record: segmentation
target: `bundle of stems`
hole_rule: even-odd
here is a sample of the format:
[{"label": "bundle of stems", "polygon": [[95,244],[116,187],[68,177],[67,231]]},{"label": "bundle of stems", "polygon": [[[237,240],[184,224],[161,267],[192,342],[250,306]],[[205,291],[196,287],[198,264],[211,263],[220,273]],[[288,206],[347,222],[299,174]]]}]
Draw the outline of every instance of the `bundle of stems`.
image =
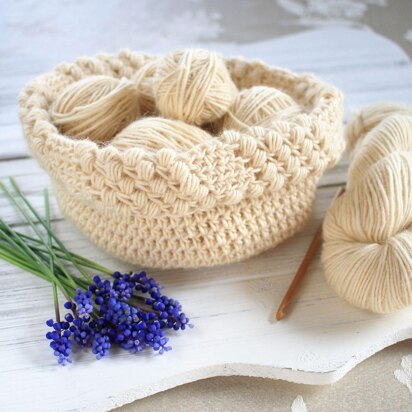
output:
[{"label": "bundle of stems", "polygon": [[[45,280],[57,286],[69,302],[78,288],[87,289],[92,280],[88,270],[111,275],[113,271],[88,259],[68,250],[63,243],[51,229],[49,196],[46,188],[43,192],[45,213],[44,219],[40,215],[22,192],[13,178],[9,178],[10,188],[6,186],[4,182],[0,180],[0,188],[23,220],[32,230],[34,237],[14,229],[0,217],[0,258]],[[73,271],[77,272],[77,276],[73,276]],[[70,274],[68,269],[70,263]]]}]

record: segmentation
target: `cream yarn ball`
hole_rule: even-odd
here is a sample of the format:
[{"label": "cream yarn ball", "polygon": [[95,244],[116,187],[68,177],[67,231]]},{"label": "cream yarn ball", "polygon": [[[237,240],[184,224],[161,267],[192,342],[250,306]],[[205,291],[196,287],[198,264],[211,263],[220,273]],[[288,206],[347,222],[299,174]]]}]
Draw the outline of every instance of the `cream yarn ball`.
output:
[{"label": "cream yarn ball", "polygon": [[190,124],[201,125],[215,120],[224,115],[235,97],[236,89],[224,61],[218,54],[201,49],[190,49],[176,51],[167,55],[158,62],[154,79],[154,92],[157,107],[161,115],[169,118],[181,120]]},{"label": "cream yarn ball", "polygon": [[132,79],[136,86],[141,114],[146,115],[153,115],[156,111],[156,105],[154,96],[153,85],[153,77],[155,73],[158,62],[156,59],[147,63],[138,70]]},{"label": "cream yarn ball", "polygon": [[327,212],[323,226],[324,242],[322,254],[322,261],[327,281],[338,294],[353,305],[379,313],[389,313],[403,308],[412,304],[412,109],[391,105],[375,105],[361,113],[347,129],[350,147],[354,147],[353,158],[349,172],[347,190]]},{"label": "cream yarn ball", "polygon": [[113,146],[120,150],[126,150],[133,147],[137,147],[144,148],[151,151],[156,151],[162,148],[169,148],[181,151],[190,148],[199,143],[211,138],[210,134],[195,126],[189,125],[181,121],[154,117],[149,117],[138,120],[134,122],[117,134],[111,142]]},{"label": "cream yarn ball", "polygon": [[139,106],[137,98],[136,88],[133,83],[125,78],[119,80],[109,76],[100,75],[96,76],[90,76],[74,83],[67,88],[58,96],[53,105],[50,113],[53,123],[59,128],[61,132],[74,138],[88,138],[95,141],[108,141],[118,132],[129,123],[139,117]]},{"label": "cream yarn ball", "polygon": [[226,128],[241,130],[253,126],[268,126],[273,121],[279,119],[286,119],[302,112],[301,106],[295,102],[292,97],[275,88],[263,86],[256,86],[251,88],[242,90],[237,96],[230,107],[228,112],[224,118],[223,127]]}]

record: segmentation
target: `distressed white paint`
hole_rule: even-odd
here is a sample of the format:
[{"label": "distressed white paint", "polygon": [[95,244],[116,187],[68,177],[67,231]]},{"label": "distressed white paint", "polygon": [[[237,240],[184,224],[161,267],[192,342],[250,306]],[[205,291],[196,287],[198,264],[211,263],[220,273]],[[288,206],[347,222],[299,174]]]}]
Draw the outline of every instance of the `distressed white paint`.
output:
[{"label": "distressed white paint", "polygon": [[394,375],[397,380],[408,388],[411,394],[412,394],[412,354],[408,354],[410,355],[403,356],[401,362],[401,369],[395,370]]},{"label": "distressed white paint", "polygon": [[298,395],[294,400],[291,406],[291,412],[307,412],[307,408],[302,396],[300,395]]},{"label": "distressed white paint", "polygon": [[321,26],[331,26],[337,23],[342,24],[344,23],[352,25],[363,17],[370,6],[387,6],[387,0],[277,0],[278,5],[291,14],[297,17],[297,21],[291,23],[314,27]]},{"label": "distressed white paint", "polygon": [[[384,347],[412,336],[411,309],[393,315],[379,316],[355,309],[342,301],[326,286],[318,259],[314,261],[287,318],[279,323],[273,322],[272,315],[287,287],[338,185],[345,181],[346,160],[322,179],[313,217],[304,231],[275,249],[241,263],[208,269],[160,272],[151,271],[165,286],[167,293],[180,299],[197,327],[170,339],[174,350],[162,357],[147,353],[135,356],[120,351],[99,362],[93,360],[91,354],[79,353],[75,355],[75,364],[65,368],[57,367],[44,338],[46,327],[43,321],[51,316],[53,309],[50,287],[43,282],[4,263],[0,263],[0,392],[2,396],[2,410],[78,410],[97,411],[106,410],[169,388],[199,379],[219,375],[243,375],[282,379],[311,384],[327,384],[338,380],[358,363]],[[230,54],[259,57],[270,63],[301,71],[311,71],[341,87],[346,92],[346,103],[350,110],[380,99],[412,104],[412,64],[399,48],[383,38],[370,32],[344,29],[328,29],[312,31],[279,39],[250,44],[237,45],[208,43],[204,45]],[[15,48],[3,46],[4,57],[0,62],[0,160],[0,177],[13,175],[36,206],[42,207],[41,189],[49,184],[48,176],[27,156],[17,119],[16,93],[28,79],[59,61],[63,53],[69,59],[86,50],[101,48],[115,51],[119,46],[115,39],[103,36],[104,43],[75,43],[58,51],[59,41],[71,34],[63,28],[53,34],[38,32],[36,41]],[[113,268],[129,268],[112,259],[92,245],[66,221],[61,219],[53,198],[54,228],[70,248]],[[16,225],[20,220],[8,206],[4,198],[0,197],[1,215]],[[137,49],[148,40],[130,37],[127,46]],[[153,48],[157,50],[175,47],[179,41],[169,40],[163,44],[156,44]],[[198,38],[189,44],[200,44]]]}]

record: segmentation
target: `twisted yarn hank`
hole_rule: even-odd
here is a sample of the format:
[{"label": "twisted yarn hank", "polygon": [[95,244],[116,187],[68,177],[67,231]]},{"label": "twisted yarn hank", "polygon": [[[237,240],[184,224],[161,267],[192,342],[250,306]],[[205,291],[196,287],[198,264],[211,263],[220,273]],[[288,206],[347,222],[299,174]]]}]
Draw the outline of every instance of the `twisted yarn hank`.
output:
[{"label": "twisted yarn hank", "polygon": [[74,138],[89,138],[96,141],[105,141],[109,140],[126,125],[139,116],[139,108],[137,97],[136,88],[132,82],[124,78],[120,80],[110,76],[99,75],[85,78],[72,84],[61,93],[55,101],[50,112],[53,123],[59,128],[61,132]]},{"label": "twisted yarn hank", "polygon": [[389,103],[379,103],[373,104],[363,109],[353,120],[347,127],[346,133],[347,147],[348,151],[352,153],[356,153],[355,146],[361,144],[366,134],[380,123],[386,118],[394,114],[403,115],[412,115],[412,109],[406,106],[402,106],[398,104],[387,102]]},{"label": "twisted yarn hank", "polygon": [[222,58],[218,54],[200,49],[177,50],[167,55],[158,63],[154,79],[154,91],[157,108],[164,117],[185,121],[190,124],[201,125],[223,116],[235,97],[236,88]]},{"label": "twisted yarn hank", "polygon": [[349,172],[347,190],[327,212],[323,225],[324,241],[322,260],[327,281],[337,293],[353,305],[379,313],[394,312],[412,304],[412,109],[391,105],[374,105],[361,113],[347,129],[349,145],[354,148],[353,159]]},{"label": "twisted yarn hank", "polygon": [[180,121],[154,117],[151,117],[138,120],[132,123],[127,127],[118,133],[111,142],[112,145],[120,150],[126,150],[133,147],[138,147],[153,151],[159,150],[163,148],[169,148],[181,151],[190,148],[199,143],[211,138],[208,133],[199,128]]}]

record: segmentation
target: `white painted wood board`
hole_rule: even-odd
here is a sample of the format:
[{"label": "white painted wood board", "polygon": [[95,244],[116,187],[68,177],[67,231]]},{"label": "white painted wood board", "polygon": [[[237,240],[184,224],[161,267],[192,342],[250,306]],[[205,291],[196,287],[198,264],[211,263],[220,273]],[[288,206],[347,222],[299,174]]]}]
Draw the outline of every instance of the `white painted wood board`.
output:
[{"label": "white painted wood board", "polygon": [[[195,329],[171,336],[172,351],[164,356],[157,356],[149,352],[135,356],[119,350],[103,361],[96,362],[90,353],[76,353],[74,365],[63,368],[57,366],[44,337],[47,328],[43,322],[53,314],[52,292],[49,285],[0,261],[0,391],[2,395],[2,410],[76,410],[99,411],[108,409],[190,381],[218,375],[242,375],[266,377],[310,384],[326,384],[337,381],[359,362],[392,343],[412,337],[411,308],[393,315],[379,316],[354,308],[338,298],[325,282],[318,258],[314,260],[286,319],[281,322],[273,322],[273,313],[281,299],[338,185],[345,181],[347,160],[343,161],[321,180],[313,216],[304,231],[275,249],[240,263],[207,269],[149,272],[165,285],[165,291],[180,300],[195,324]],[[397,46],[372,32],[358,30],[330,28],[305,32],[280,39],[251,44],[205,44],[208,48],[218,49],[228,55],[243,55],[248,58],[259,57],[272,64],[286,66],[297,71],[311,71],[341,87],[345,92],[348,111],[378,100],[391,100],[412,105],[412,63]],[[48,177],[27,154],[17,119],[16,94],[28,79],[61,60],[63,52],[42,58],[31,53],[14,54],[11,49],[0,63],[0,178],[13,175],[35,205],[42,209],[42,188],[50,186]],[[115,261],[93,246],[61,216],[53,199],[54,227],[70,248],[113,268],[128,269],[128,265]],[[0,197],[1,216],[16,225],[22,222],[8,206],[4,198]],[[67,50],[67,58],[75,57],[76,51],[74,46]],[[138,48],[138,42],[127,46]]]}]

